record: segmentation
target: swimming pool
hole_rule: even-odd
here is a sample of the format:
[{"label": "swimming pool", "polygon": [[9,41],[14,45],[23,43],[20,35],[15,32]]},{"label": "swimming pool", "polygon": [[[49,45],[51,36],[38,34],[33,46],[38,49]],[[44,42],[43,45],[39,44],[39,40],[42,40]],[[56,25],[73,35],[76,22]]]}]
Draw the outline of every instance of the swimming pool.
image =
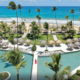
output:
[{"label": "swimming pool", "polygon": [[[23,55],[25,56],[24,60],[27,61],[25,68],[23,68],[21,67],[19,71],[19,76],[20,74],[19,78],[20,76],[21,80],[31,80],[31,76],[32,68],[33,56],[29,54],[25,53]],[[10,80],[17,80],[17,70],[15,68],[14,70],[15,66],[13,66],[10,64],[9,64],[6,62],[2,60],[0,60],[0,72],[6,71],[10,72],[11,76]],[[6,51],[0,51],[0,57],[4,52]]]},{"label": "swimming pool", "polygon": [[[76,51],[78,52],[65,53],[61,55],[61,62],[60,62],[62,66],[61,69],[61,70],[68,66],[71,66],[71,72],[73,70],[80,65],[80,51]],[[45,62],[51,62],[52,61],[51,57],[39,57],[38,68],[38,80],[49,80],[43,76],[47,75],[49,76],[52,77],[54,73],[49,67],[45,67]]]}]

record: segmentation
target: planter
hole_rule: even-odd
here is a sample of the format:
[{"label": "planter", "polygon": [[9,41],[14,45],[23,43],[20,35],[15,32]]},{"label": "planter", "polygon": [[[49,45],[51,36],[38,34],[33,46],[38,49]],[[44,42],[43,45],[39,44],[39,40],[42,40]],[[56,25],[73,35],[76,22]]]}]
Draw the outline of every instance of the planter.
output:
[{"label": "planter", "polygon": [[5,71],[0,73],[4,73],[4,72],[8,73],[8,77],[5,79],[0,79],[1,80],[9,80],[11,76],[11,74],[9,72]]}]

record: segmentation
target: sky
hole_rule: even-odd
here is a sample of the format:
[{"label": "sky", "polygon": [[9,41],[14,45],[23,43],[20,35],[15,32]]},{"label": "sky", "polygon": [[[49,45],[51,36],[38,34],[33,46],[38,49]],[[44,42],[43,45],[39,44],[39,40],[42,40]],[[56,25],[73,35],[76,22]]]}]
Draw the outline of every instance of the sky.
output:
[{"label": "sky", "polygon": [[[80,6],[80,0],[12,0],[17,4],[21,4],[23,6]],[[13,1],[11,0],[0,0],[0,6],[7,6],[10,1]]]}]

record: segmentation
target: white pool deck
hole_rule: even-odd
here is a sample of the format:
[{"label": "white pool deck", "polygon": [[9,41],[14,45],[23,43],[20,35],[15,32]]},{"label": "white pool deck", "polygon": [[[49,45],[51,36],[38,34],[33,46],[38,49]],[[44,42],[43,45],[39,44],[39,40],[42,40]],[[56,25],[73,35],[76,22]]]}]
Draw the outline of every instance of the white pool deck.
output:
[{"label": "white pool deck", "polygon": [[[37,49],[34,53],[32,53],[31,49],[32,45],[28,46],[23,46],[25,45],[20,46],[19,44],[18,48],[21,50],[24,49],[25,51],[23,52],[33,54],[33,57],[34,55],[33,59],[32,72],[31,76],[31,80],[38,80],[38,56],[40,55],[39,52],[44,52],[46,48],[47,47],[41,47],[38,45],[36,45]],[[68,48],[66,44],[60,44],[61,46],[60,47],[56,47],[54,44],[53,47],[48,47],[48,51],[61,50],[66,53],[66,52],[70,52],[79,51],[80,49],[73,49],[73,51],[68,51],[67,48]],[[4,49],[6,50],[11,50],[11,48],[14,48],[14,45],[13,46],[10,42],[8,46],[10,48]],[[71,75],[75,74],[78,69],[80,69],[80,65],[79,67],[72,71],[71,74]],[[37,64],[35,64],[35,58],[37,60]],[[8,40],[3,40],[3,42],[6,42]],[[55,40],[59,40],[57,38],[57,36]],[[17,43],[15,46],[16,47],[17,47]],[[55,36],[56,36],[56,35],[55,34]],[[55,37],[54,36],[54,38],[55,38]]]},{"label": "white pool deck", "polygon": [[56,42],[58,40],[56,35],[54,34],[53,33],[53,38]]}]

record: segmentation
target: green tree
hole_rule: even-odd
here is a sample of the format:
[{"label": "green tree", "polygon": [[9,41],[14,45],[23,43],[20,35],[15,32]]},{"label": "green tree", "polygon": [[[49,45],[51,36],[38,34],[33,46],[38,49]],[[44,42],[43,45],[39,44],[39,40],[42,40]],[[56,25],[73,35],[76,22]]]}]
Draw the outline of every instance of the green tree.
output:
[{"label": "green tree", "polygon": [[20,67],[23,67],[24,68],[26,64],[26,63],[27,62],[22,60],[23,54],[18,50],[13,50],[11,51],[10,51],[1,56],[0,57],[0,58],[4,59],[4,60],[9,62],[10,63],[14,66],[15,66],[15,68],[17,71],[17,80],[19,80],[19,71]]},{"label": "green tree", "polygon": [[9,33],[10,36],[10,31],[11,33],[10,28],[8,25],[7,30]]},{"label": "green tree", "polygon": [[[48,44],[48,33],[49,25],[46,21],[43,25],[44,27],[47,31],[47,46]],[[47,51],[47,47],[46,45],[46,49]]]},{"label": "green tree", "polygon": [[[7,9],[15,10],[16,11],[17,23],[17,42],[18,44],[18,16],[17,11],[17,7],[14,1],[11,1],[7,7]],[[18,49],[18,45],[17,44],[17,49]]]},{"label": "green tree", "polygon": [[14,20],[10,23],[15,24],[17,22]]},{"label": "green tree", "polygon": [[67,24],[68,22],[69,16],[67,15],[66,14],[65,19],[67,19]]},{"label": "green tree", "polygon": [[22,29],[22,25],[18,25],[20,31],[20,35],[21,37]]},{"label": "green tree", "polygon": [[39,16],[40,14],[40,9],[39,8],[35,11],[39,12]]},{"label": "green tree", "polygon": [[[44,76],[50,80],[58,80],[58,76],[61,66],[60,62],[61,58],[61,54],[55,54],[57,53],[54,54],[51,56],[52,60],[52,62],[48,63],[46,61],[45,66],[49,66],[51,70],[55,72],[54,77],[53,75],[53,79],[52,79],[48,76]],[[67,67],[60,72],[60,78],[62,73],[63,75],[63,71],[65,74],[68,70],[69,73],[70,67],[69,65],[68,67]],[[61,80],[63,80],[62,78]],[[60,79],[59,78],[59,80],[60,80]]]},{"label": "green tree", "polygon": [[18,9],[20,9],[21,19],[22,21],[22,16],[21,9],[23,8],[19,3],[18,5]]},{"label": "green tree", "polygon": [[56,16],[56,12],[58,8],[54,7],[53,6],[52,11],[55,11],[55,17],[56,25],[58,28]]},{"label": "green tree", "polygon": [[71,13],[73,14],[73,28],[74,26],[74,9],[71,9],[70,12]]}]

